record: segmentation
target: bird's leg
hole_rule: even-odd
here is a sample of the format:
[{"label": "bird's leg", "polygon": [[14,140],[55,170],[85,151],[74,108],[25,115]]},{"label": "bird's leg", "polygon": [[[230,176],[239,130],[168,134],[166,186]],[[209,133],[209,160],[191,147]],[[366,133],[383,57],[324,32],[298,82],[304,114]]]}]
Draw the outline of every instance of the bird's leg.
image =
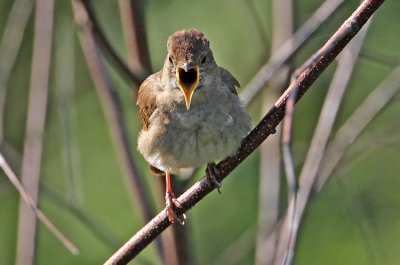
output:
[{"label": "bird's leg", "polygon": [[169,222],[174,223],[176,219],[182,225],[184,225],[184,222],[186,218],[186,214],[182,214],[182,219],[180,219],[177,215],[174,210],[174,207],[181,207],[181,206],[177,200],[172,190],[170,174],[169,172],[165,172],[166,174],[166,193],[165,197],[166,201],[166,208],[168,216]]},{"label": "bird's leg", "polygon": [[206,176],[209,182],[209,185],[212,187],[216,187],[219,193],[221,194],[220,187],[221,187],[221,183],[218,181],[217,180],[215,176],[218,171],[218,170],[215,163],[213,162],[211,162],[207,164],[206,172]]}]

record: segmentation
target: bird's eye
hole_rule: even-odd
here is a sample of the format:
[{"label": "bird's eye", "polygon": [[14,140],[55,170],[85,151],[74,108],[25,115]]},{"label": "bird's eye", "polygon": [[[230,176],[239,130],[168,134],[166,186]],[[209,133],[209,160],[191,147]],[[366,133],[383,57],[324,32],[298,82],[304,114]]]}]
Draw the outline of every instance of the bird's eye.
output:
[{"label": "bird's eye", "polygon": [[204,64],[206,61],[206,56],[204,56],[201,60],[201,64]]},{"label": "bird's eye", "polygon": [[172,65],[173,61],[171,57],[170,58],[169,56],[169,61]]}]

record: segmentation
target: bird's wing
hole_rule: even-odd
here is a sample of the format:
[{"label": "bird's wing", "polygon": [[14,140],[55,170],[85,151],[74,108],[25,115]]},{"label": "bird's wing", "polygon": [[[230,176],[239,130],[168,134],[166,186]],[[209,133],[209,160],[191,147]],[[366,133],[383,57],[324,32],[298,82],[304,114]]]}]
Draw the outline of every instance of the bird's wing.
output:
[{"label": "bird's wing", "polygon": [[240,87],[240,85],[239,83],[233,76],[229,71],[221,67],[219,67],[221,75],[222,82],[226,84],[228,84],[228,86],[231,92],[237,95],[237,92],[235,86],[238,87]]},{"label": "bird's wing", "polygon": [[143,129],[146,130],[149,128],[149,121],[150,117],[157,107],[156,104],[156,98],[157,88],[160,84],[160,80],[161,72],[154,73],[156,74],[151,75],[141,84],[139,89],[136,103],[139,107],[139,111],[140,111]]}]

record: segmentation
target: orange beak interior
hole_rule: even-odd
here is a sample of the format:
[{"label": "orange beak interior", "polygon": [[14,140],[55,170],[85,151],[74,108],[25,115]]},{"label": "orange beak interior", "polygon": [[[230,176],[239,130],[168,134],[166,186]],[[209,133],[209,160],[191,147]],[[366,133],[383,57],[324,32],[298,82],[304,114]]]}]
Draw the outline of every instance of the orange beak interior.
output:
[{"label": "orange beak interior", "polygon": [[199,80],[199,66],[195,66],[187,70],[186,72],[184,68],[178,67],[177,66],[176,75],[177,81],[179,86],[184,94],[185,98],[186,106],[188,110],[190,109],[190,105],[192,96],[198,84]]}]

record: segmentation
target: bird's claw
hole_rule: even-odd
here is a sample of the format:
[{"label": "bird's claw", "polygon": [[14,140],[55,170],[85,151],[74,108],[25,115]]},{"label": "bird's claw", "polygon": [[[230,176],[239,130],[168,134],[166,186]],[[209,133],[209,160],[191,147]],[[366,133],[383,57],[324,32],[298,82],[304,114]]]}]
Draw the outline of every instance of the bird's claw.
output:
[{"label": "bird's claw", "polygon": [[272,128],[268,128],[267,131],[269,134],[275,134],[276,133],[276,129]]},{"label": "bird's claw", "polygon": [[221,182],[218,181],[215,176],[218,170],[215,163],[208,163],[206,170],[206,175],[209,182],[210,187],[216,187],[218,191],[219,194],[221,194],[220,187],[222,186]]},{"label": "bird's claw", "polygon": [[186,219],[186,216],[183,212],[182,217],[179,217],[176,213],[174,207],[176,207],[181,208],[181,204],[177,201],[175,195],[171,192],[167,192],[166,195],[166,209],[169,221],[174,224],[176,219],[177,220],[179,224],[184,225],[184,223]]}]

